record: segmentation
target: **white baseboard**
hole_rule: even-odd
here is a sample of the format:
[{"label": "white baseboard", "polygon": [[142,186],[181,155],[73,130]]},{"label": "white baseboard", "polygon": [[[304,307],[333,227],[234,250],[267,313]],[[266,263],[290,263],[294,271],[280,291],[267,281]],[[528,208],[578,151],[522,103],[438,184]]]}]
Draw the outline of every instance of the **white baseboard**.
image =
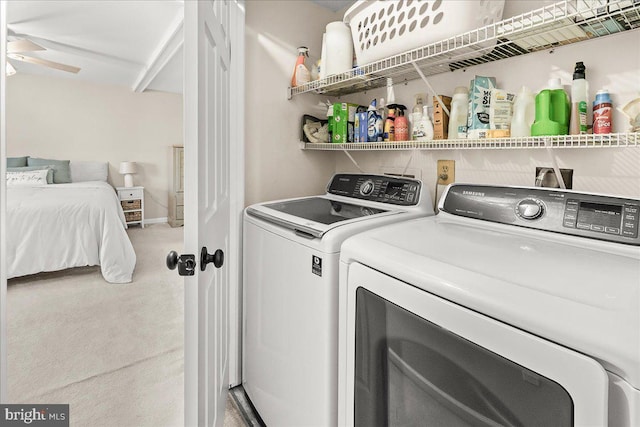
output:
[{"label": "white baseboard", "polygon": [[155,218],[145,219],[144,222],[145,225],[149,224],[166,223],[168,222],[168,218],[166,217],[163,217],[159,218]]}]

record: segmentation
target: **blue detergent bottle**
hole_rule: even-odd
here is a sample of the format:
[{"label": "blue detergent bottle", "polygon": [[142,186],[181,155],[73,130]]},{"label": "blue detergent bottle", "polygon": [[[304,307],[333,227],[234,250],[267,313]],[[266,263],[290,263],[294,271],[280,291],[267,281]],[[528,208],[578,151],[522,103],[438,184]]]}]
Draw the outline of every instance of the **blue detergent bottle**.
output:
[{"label": "blue detergent bottle", "polygon": [[367,142],[377,142],[379,137],[378,124],[380,117],[377,111],[377,103],[376,99],[373,99],[368,109],[367,114]]}]

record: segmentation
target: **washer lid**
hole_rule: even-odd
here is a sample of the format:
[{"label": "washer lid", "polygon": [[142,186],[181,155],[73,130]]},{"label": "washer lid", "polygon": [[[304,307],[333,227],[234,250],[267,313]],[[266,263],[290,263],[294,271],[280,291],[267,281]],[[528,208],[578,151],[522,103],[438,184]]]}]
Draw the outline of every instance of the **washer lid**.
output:
[{"label": "washer lid", "polygon": [[412,220],[368,231],[346,240],[342,247],[341,261],[347,263],[357,262],[448,300],[595,358],[608,370],[626,379],[636,388],[640,388],[640,248],[631,246],[502,225],[440,213],[434,217]]},{"label": "washer lid", "polygon": [[343,223],[369,217],[373,215],[391,214],[399,211],[391,211],[369,206],[359,205],[319,196],[280,201],[251,206],[246,210],[249,214],[297,231],[308,234],[314,237],[320,237],[330,229]]}]

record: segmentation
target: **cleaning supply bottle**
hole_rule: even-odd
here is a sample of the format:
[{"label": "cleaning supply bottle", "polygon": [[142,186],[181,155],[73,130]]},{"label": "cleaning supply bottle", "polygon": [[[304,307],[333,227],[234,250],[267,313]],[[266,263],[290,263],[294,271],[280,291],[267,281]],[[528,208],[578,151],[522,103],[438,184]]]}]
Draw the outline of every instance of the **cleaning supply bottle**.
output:
[{"label": "cleaning supply bottle", "polygon": [[384,133],[384,126],[388,115],[388,111],[386,107],[384,98],[380,98],[380,102],[377,111],[376,127],[377,135],[377,141],[379,142],[383,141]]},{"label": "cleaning supply bottle", "polygon": [[388,115],[385,121],[384,127],[383,142],[391,142],[395,141],[395,112],[396,104],[388,104]]},{"label": "cleaning supply bottle", "polygon": [[589,87],[588,82],[585,77],[585,67],[583,62],[576,62],[571,90],[571,104],[570,127],[570,135],[587,134],[587,111],[588,93]]},{"label": "cleaning supply bottle", "polygon": [[516,96],[513,108],[513,115],[511,123],[510,134],[511,137],[524,137],[531,136],[531,125],[534,123],[536,110],[535,105],[535,97],[528,87],[523,86]]},{"label": "cleaning supply bottle", "polygon": [[423,94],[420,93],[415,95],[415,104],[409,117],[410,133],[413,139],[413,132],[422,115],[423,101]]},{"label": "cleaning supply bottle", "polygon": [[367,111],[367,142],[378,142],[380,134],[378,130],[379,123],[379,116],[377,110],[376,99],[373,99]]},{"label": "cleaning supply bottle", "polygon": [[448,127],[448,139],[453,139],[466,138],[467,130],[467,120],[469,103],[468,90],[465,86],[460,86],[455,88],[451,104],[451,112]]},{"label": "cleaning supply bottle", "polygon": [[416,141],[428,141],[433,140],[434,134],[434,129],[432,121],[430,120],[429,107],[425,105],[423,108],[423,112],[420,120],[417,125],[416,133]]},{"label": "cleaning supply bottle", "polygon": [[531,135],[535,136],[552,135],[566,135],[568,132],[568,126],[570,111],[570,103],[567,94],[563,89],[559,79],[551,79],[549,82],[549,88],[539,92],[535,100],[535,120],[531,127]]},{"label": "cleaning supply bottle", "polygon": [[298,48],[298,55],[295,67],[292,75],[291,82],[291,87],[296,87],[309,82],[311,78],[310,73],[308,69],[305,64],[305,60],[308,56],[308,48],[303,46]]},{"label": "cleaning supply bottle", "polygon": [[601,90],[597,91],[595,100],[593,103],[593,134],[607,134],[612,132],[612,103],[608,92],[605,88]]},{"label": "cleaning supply bottle", "polygon": [[409,125],[408,120],[404,113],[407,108],[403,105],[397,105],[396,107],[397,115],[394,121],[394,125],[395,141],[409,141]]}]

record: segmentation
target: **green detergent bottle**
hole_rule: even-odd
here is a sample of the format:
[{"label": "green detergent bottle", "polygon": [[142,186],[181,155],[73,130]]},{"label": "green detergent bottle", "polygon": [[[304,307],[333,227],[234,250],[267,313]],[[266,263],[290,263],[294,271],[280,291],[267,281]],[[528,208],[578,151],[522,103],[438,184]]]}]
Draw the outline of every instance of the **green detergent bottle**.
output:
[{"label": "green detergent bottle", "polygon": [[549,82],[549,89],[542,90],[536,97],[535,106],[535,120],[531,127],[531,136],[565,135],[568,134],[569,127],[570,107],[569,99],[561,84],[560,79],[551,79]]}]

